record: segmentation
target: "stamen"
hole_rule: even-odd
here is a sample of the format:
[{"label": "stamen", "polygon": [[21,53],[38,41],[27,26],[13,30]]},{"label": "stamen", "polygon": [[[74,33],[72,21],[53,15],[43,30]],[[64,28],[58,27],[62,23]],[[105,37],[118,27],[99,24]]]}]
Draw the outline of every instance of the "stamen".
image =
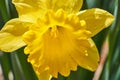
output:
[{"label": "stamen", "polygon": [[58,33],[58,29],[57,26],[52,26],[54,27],[50,27],[52,28],[51,31],[51,35],[53,38],[57,38]]}]

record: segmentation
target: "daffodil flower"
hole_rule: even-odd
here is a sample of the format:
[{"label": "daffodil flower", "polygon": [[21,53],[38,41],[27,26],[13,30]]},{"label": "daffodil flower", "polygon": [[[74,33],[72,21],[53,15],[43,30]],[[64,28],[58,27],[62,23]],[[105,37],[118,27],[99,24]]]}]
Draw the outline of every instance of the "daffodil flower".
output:
[{"label": "daffodil flower", "polygon": [[86,69],[93,71],[95,71],[98,66],[99,56],[98,51],[92,39],[91,38],[103,29],[107,27],[113,22],[114,18],[110,13],[104,10],[97,8],[89,9],[81,11],[79,11],[83,3],[83,0],[14,0],[12,1],[16,8],[18,12],[19,17],[11,20],[7,22],[0,32],[0,49],[1,51],[10,52],[14,51],[26,45],[25,49],[24,50],[25,54],[28,54],[28,60],[32,65],[34,70],[38,76],[39,80],[49,80],[52,76],[56,78],[58,77],[58,73],[59,73],[64,76],[68,76],[69,75],[71,70],[73,71],[77,70],[77,66],[80,66]]}]

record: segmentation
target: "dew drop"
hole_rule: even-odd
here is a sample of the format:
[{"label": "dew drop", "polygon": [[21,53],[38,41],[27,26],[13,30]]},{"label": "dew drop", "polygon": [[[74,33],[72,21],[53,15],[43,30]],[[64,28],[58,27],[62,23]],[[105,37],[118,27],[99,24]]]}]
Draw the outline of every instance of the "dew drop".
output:
[{"label": "dew drop", "polygon": [[88,56],[87,50],[85,50],[85,56]]},{"label": "dew drop", "polygon": [[87,52],[86,54],[85,52],[85,56],[88,56]]}]

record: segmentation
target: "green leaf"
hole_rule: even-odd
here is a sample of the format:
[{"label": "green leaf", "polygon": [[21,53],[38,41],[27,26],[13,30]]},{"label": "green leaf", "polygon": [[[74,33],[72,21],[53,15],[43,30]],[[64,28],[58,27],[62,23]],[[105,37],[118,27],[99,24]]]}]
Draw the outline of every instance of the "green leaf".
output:
[{"label": "green leaf", "polygon": [[33,70],[31,65],[27,62],[27,56],[24,54],[23,49],[20,49],[16,51],[11,53],[11,60],[12,68],[14,75],[15,80],[37,80],[37,78]]},{"label": "green leaf", "polygon": [[11,70],[10,55],[11,54],[7,53],[0,52],[0,63],[2,68],[3,74],[5,80],[9,80],[9,79],[8,75]]},{"label": "green leaf", "polygon": [[0,0],[0,11],[2,15],[4,22],[8,21],[10,19],[10,15],[9,6],[8,6],[9,4],[9,0]]},{"label": "green leaf", "polygon": [[102,4],[103,1],[99,0],[86,0],[87,2],[88,8],[97,8],[95,7],[99,8],[98,7],[100,8]]},{"label": "green leaf", "polygon": [[[115,22],[114,23],[109,29],[110,29],[109,32],[109,51],[108,56],[105,67],[104,68],[102,75],[100,80],[119,80],[120,78],[120,34],[119,36],[120,32],[120,14],[119,16],[120,12],[120,0],[114,0],[116,1],[112,4],[110,5],[115,5],[114,10],[113,9],[113,7],[111,11],[113,11],[115,11],[111,13],[114,13],[115,18]],[[109,8],[111,8],[110,6]]]}]

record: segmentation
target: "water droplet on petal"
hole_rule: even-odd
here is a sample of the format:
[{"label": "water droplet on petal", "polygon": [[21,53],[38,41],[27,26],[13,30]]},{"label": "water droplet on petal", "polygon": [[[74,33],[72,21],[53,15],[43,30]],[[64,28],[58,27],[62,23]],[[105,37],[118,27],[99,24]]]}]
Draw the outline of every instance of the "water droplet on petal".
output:
[{"label": "water droplet on petal", "polygon": [[88,56],[87,50],[85,50],[85,56]]}]

